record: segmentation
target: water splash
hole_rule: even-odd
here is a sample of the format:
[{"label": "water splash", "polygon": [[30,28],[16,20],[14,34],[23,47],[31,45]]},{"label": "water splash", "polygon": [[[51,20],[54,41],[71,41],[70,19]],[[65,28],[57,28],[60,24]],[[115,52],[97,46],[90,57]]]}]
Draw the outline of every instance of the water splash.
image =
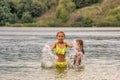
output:
[{"label": "water splash", "polygon": [[[76,49],[77,45],[76,40],[75,38],[72,42],[73,46],[73,50],[72,53],[70,53],[67,57],[68,62],[69,66],[70,67],[74,67],[75,68],[77,67],[73,65],[74,63],[74,61],[76,56],[77,50]],[[79,68],[84,66],[85,64],[85,59],[86,61],[85,55],[82,54],[81,58],[81,62],[79,66],[76,66]]]},{"label": "water splash", "polygon": [[50,49],[49,43],[47,42],[44,46],[42,51],[41,62],[41,66],[45,68],[54,68],[55,66],[56,57],[52,52]]},{"label": "water splash", "polygon": [[[57,58],[57,56],[53,54],[53,53],[50,49],[49,43],[47,41],[46,44],[44,46],[42,50],[41,61],[41,66],[45,68],[54,68],[55,67],[55,63]],[[76,53],[76,48],[75,50],[76,44],[74,39],[72,43],[74,47],[73,48],[73,49],[70,54],[66,55],[66,59],[68,63],[68,67],[70,68],[74,66],[73,65],[75,59]],[[85,61],[85,57],[83,54],[82,58],[81,65],[77,66],[79,67],[83,66],[83,64]]]}]

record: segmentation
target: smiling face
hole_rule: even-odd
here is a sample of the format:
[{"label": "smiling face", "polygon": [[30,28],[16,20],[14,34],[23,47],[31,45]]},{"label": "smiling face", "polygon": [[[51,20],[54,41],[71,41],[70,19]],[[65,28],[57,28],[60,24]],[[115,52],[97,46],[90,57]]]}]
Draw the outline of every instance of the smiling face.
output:
[{"label": "smiling face", "polygon": [[59,32],[56,37],[57,37],[59,43],[62,43],[64,41],[65,35],[63,32]]}]

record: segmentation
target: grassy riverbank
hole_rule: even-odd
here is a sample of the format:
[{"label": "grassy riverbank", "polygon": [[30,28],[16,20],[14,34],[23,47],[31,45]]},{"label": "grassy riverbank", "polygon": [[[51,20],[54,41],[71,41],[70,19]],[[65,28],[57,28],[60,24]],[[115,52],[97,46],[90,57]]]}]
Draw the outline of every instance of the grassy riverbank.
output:
[{"label": "grassy riverbank", "polygon": [[91,27],[95,26],[99,27],[103,26],[101,27],[114,27],[112,26],[119,27],[120,25],[120,14],[119,16],[120,10],[120,5],[119,7],[120,3],[119,0],[103,0],[102,2],[89,6],[78,9],[77,9],[73,12],[70,14],[70,17],[68,21],[64,23],[62,23],[58,20],[56,19],[54,9],[52,12],[52,10],[46,13],[41,17],[38,18],[37,23],[43,24],[47,24],[49,26],[66,26],[81,27]]}]

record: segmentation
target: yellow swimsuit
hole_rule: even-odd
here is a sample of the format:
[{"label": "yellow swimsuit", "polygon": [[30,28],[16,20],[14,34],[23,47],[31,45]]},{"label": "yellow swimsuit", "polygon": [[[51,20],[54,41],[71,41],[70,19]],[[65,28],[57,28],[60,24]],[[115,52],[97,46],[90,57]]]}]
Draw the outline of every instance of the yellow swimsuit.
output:
[{"label": "yellow swimsuit", "polygon": [[56,44],[55,52],[58,54],[64,55],[66,52],[67,47],[65,46],[62,48],[61,48],[57,45]]},{"label": "yellow swimsuit", "polygon": [[56,65],[61,68],[63,67],[63,68],[67,66],[67,61],[63,61],[65,62],[56,62]]},{"label": "yellow swimsuit", "polygon": [[[59,54],[64,55],[66,53],[67,49],[67,47],[65,46],[62,48],[60,48],[57,44],[55,50],[56,54]],[[64,67],[67,66],[67,62],[65,61],[63,62],[56,62],[56,65],[60,67]]]}]

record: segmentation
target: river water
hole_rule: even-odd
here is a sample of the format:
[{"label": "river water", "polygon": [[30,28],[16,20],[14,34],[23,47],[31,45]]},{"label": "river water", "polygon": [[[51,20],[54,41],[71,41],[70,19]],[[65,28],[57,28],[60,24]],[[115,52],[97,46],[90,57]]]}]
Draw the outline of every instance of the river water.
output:
[{"label": "river water", "polygon": [[[16,28],[4,27],[0,27],[0,80],[120,80],[120,28]],[[51,44],[55,41],[56,41],[56,33],[60,30],[61,30],[65,32],[66,36],[66,41],[72,42],[74,38],[75,39],[78,38],[83,40],[84,42],[84,47],[86,59],[85,61],[85,65],[80,69],[67,69],[62,72],[58,70],[54,69],[45,69],[41,68],[41,64],[40,63],[43,46],[44,46],[47,41]],[[68,55],[70,51],[70,49],[69,48],[68,51]]]}]

